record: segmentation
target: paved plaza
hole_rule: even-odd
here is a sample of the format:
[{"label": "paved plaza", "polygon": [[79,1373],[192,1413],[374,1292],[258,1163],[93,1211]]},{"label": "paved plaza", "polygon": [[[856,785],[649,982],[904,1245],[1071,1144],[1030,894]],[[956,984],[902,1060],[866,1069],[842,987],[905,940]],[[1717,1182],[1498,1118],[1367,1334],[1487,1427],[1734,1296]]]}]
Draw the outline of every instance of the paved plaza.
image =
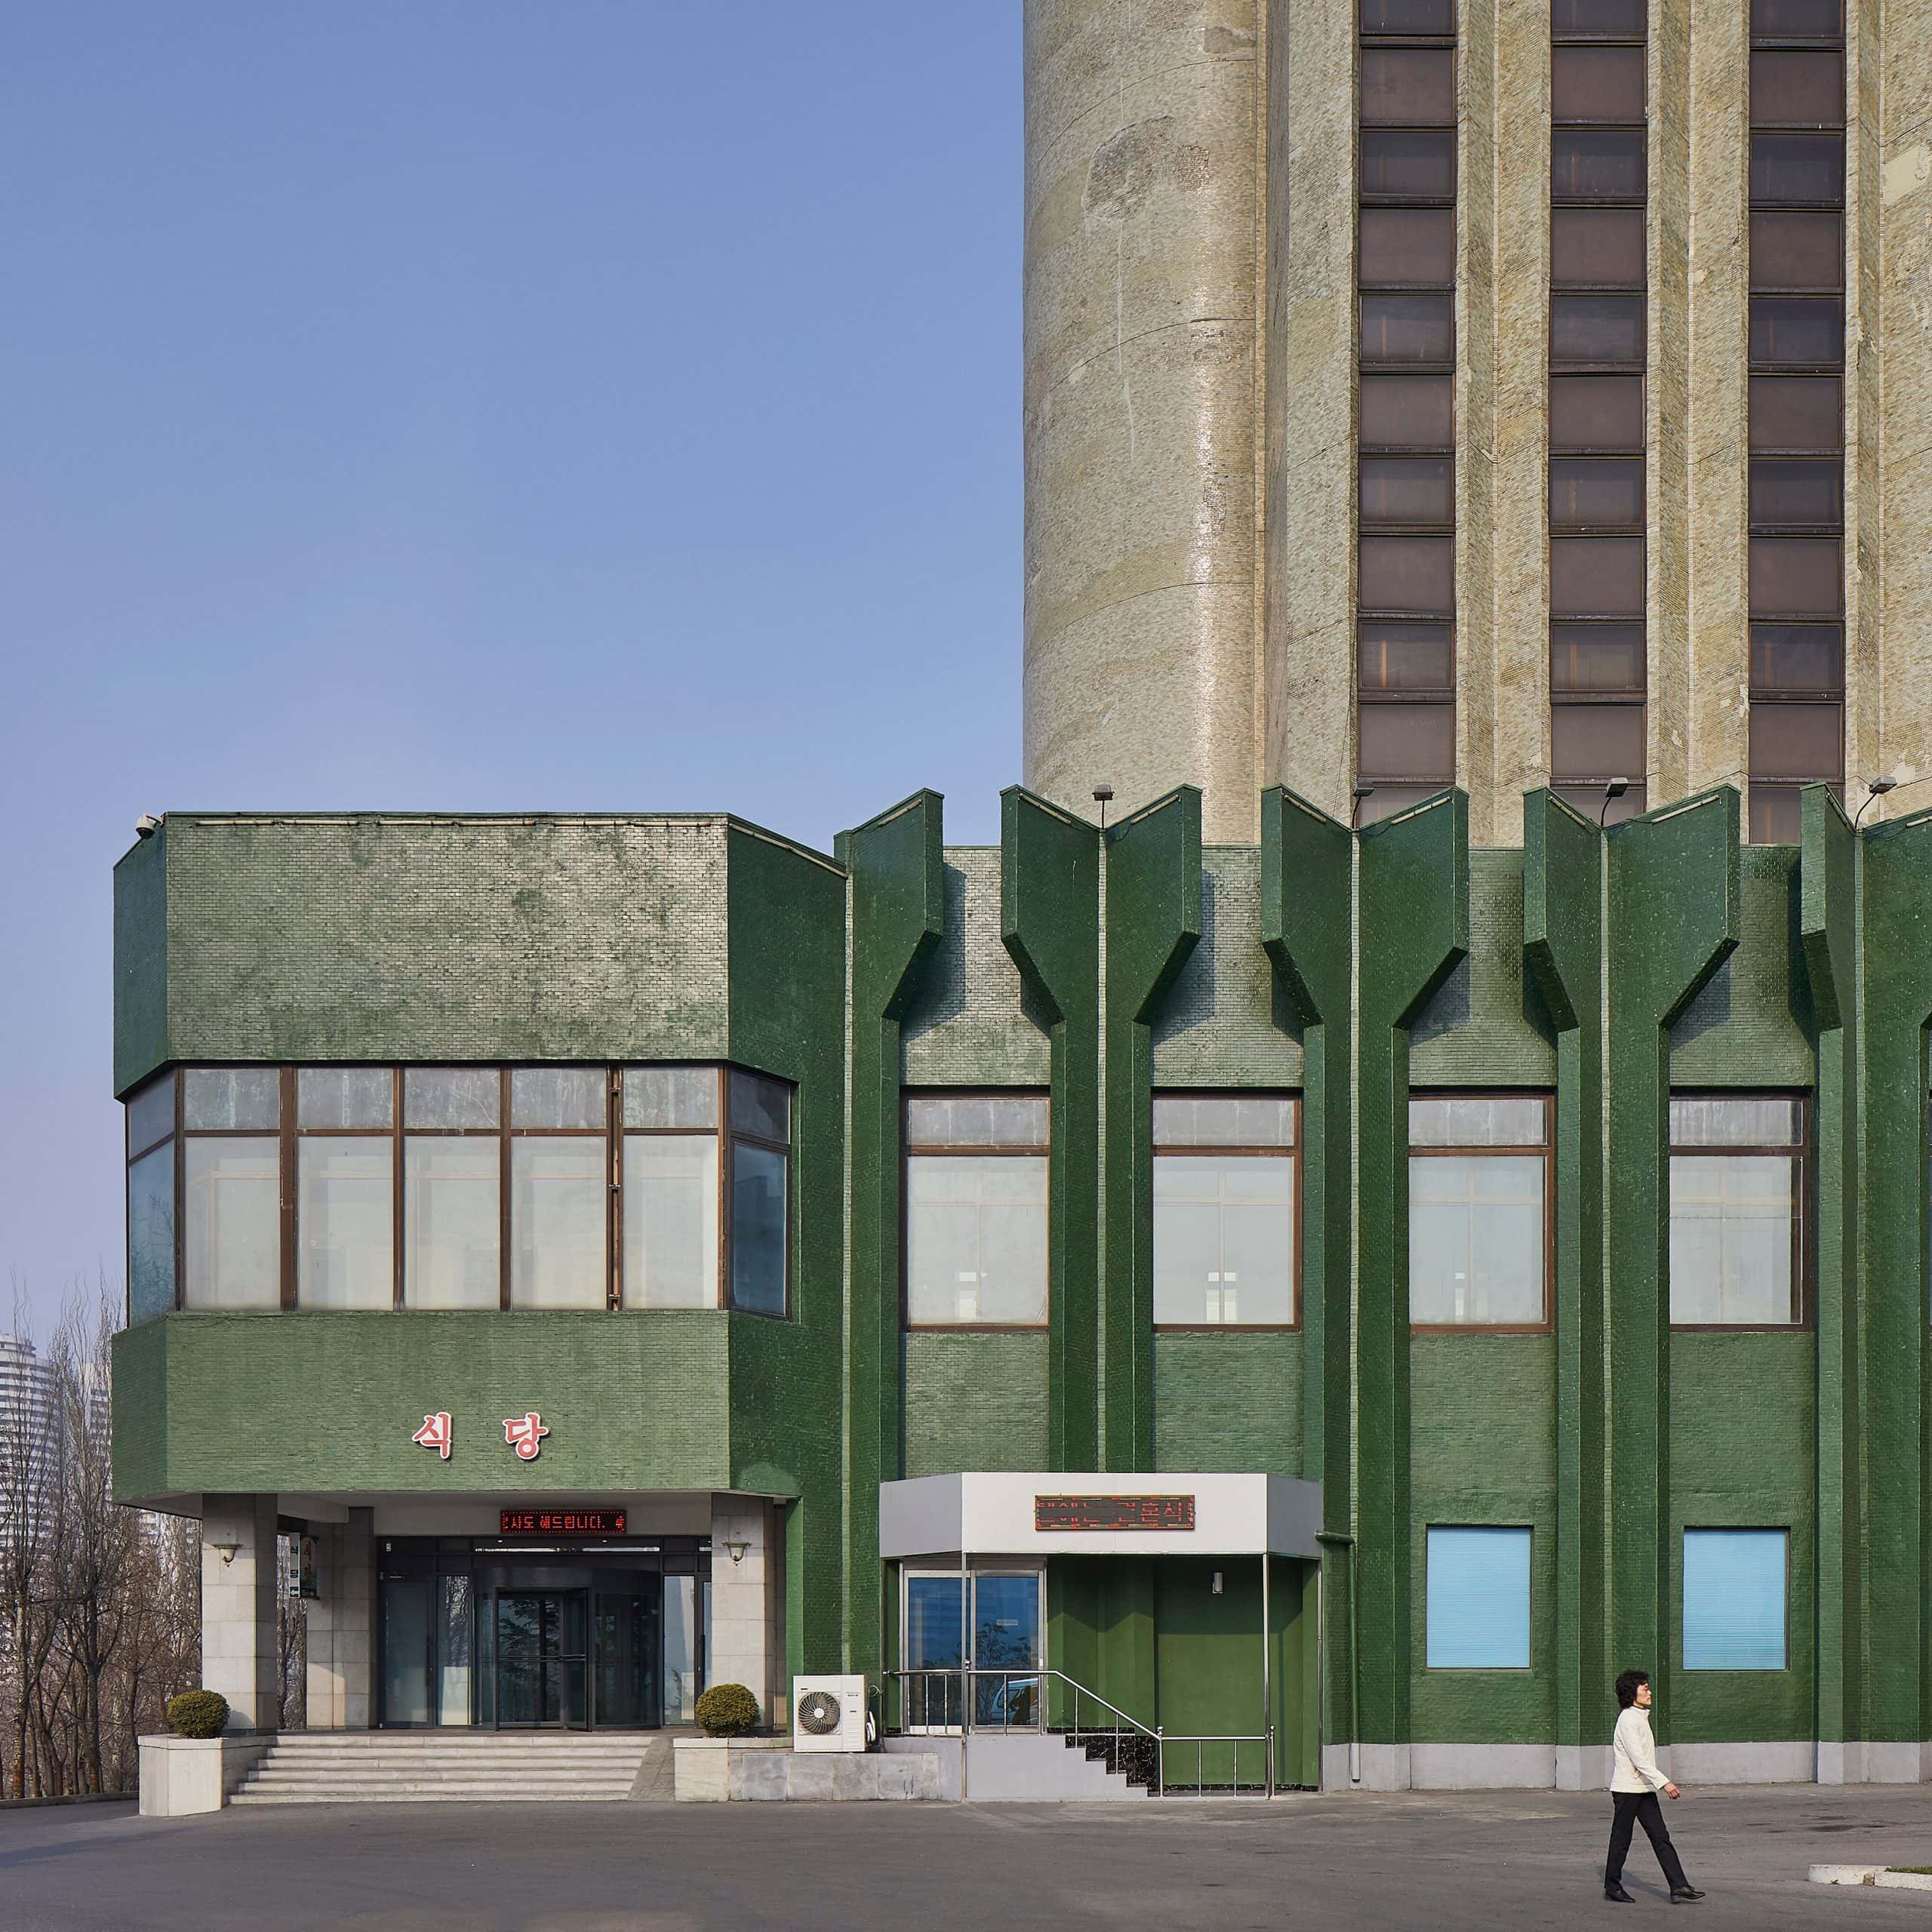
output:
[{"label": "paved plaza", "polygon": [[1607,1798],[1553,1792],[1284,1798],[1272,1804],[1171,1804],[1097,1807],[518,1805],[263,1808],[177,1821],[145,1820],[122,1804],[0,1811],[0,1925],[8,1932],[281,1932],[281,1928],[351,1928],[359,1932],[706,1932],[711,1929],[913,1927],[1216,1928],[1554,1927],[1694,1911],[1703,1926],[1893,1927],[1925,1924],[1924,1895],[1819,1887],[1804,1877],[1812,1863],[1932,1863],[1932,1797],[1921,1788],[1789,1788],[1700,1792],[1669,1808],[1690,1875],[1710,1895],[1695,1908],[1670,1908],[1641,1838],[1628,1878],[1638,1904],[1612,1908],[1599,1897]]}]

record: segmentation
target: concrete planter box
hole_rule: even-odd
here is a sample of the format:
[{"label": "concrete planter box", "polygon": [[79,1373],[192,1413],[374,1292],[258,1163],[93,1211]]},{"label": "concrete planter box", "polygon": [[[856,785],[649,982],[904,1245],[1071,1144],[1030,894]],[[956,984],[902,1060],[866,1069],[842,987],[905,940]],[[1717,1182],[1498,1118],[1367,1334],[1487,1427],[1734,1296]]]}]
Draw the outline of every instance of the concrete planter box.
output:
[{"label": "concrete planter box", "polygon": [[142,1816],[177,1817],[217,1811],[275,1741],[275,1733],[234,1734],[211,1739],[186,1739],[169,1735],[143,1737],[139,1740],[140,1812]]},{"label": "concrete planter box", "polygon": [[678,1740],[674,1743],[674,1796],[678,1801],[907,1801],[940,1799],[943,1795],[937,1756],[921,1754],[794,1753],[783,1739]]}]

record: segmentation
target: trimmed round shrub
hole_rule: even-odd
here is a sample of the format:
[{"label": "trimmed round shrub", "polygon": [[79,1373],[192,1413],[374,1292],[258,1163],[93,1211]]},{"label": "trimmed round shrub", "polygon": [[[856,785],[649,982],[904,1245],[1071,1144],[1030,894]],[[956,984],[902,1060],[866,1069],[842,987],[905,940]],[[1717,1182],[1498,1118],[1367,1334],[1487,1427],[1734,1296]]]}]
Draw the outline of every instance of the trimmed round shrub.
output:
[{"label": "trimmed round shrub", "polygon": [[208,1739],[220,1736],[226,1727],[230,1708],[224,1697],[203,1688],[178,1694],[168,1702],[165,1712],[165,1720],[174,1735],[189,1739]]},{"label": "trimmed round shrub", "polygon": [[747,1687],[735,1682],[713,1684],[701,1694],[695,1705],[695,1715],[700,1727],[712,1738],[726,1738],[746,1735],[758,1726],[760,1714],[757,1700]]}]

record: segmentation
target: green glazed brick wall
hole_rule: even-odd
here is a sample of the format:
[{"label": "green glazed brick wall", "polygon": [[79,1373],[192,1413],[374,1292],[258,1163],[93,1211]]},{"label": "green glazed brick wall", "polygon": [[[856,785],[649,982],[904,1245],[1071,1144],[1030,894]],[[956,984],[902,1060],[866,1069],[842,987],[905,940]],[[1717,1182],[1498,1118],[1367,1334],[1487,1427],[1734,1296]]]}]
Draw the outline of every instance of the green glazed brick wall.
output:
[{"label": "green glazed brick wall", "polygon": [[[1417,1334],[1411,1340],[1411,1737],[1419,1742],[1533,1742],[1553,1738],[1555,1715],[1556,1385],[1554,1339],[1548,1335],[1448,1334]],[[1531,1667],[1528,1671],[1430,1670],[1426,1663],[1426,1530],[1429,1526],[1529,1526],[1531,1529]]]},{"label": "green glazed brick wall", "polygon": [[904,1395],[903,1472],[908,1478],[969,1470],[1037,1470],[1050,1467],[1048,1340],[1044,1333],[911,1331],[903,1340]]},{"label": "green glazed brick wall", "polygon": [[122,1092],[161,1060],[706,1058],[722,1054],[726,1029],[726,820],[722,817],[431,819],[381,817],[245,819],[171,814],[165,823],[165,933],[152,936],[156,894],[137,868],[125,890],[125,940],[128,969],[143,954],[165,961],[166,1039],[156,1036],[146,997],[118,1008],[115,1080]]},{"label": "green glazed brick wall", "polygon": [[1671,1076],[1674,1086],[1749,1084],[1807,1088],[1815,1078],[1815,1053],[1805,1026],[1808,1010],[1797,930],[1798,848],[1747,845],[1742,852],[1739,949],[1721,964],[1671,1029]]},{"label": "green glazed brick wall", "polygon": [[114,873],[114,1085],[117,1094],[126,1091],[144,1073],[168,1060],[168,982],[167,858],[168,829],[165,823],[152,837],[138,840],[118,862]]},{"label": "green glazed brick wall", "polygon": [[[125,1503],[193,1492],[703,1490],[731,1487],[728,1318],[719,1313],[447,1311],[265,1312],[174,1313],[115,1337],[112,1355],[115,1500]],[[503,1420],[535,1408],[552,1430],[537,1461],[519,1463],[505,1442]],[[453,1414],[455,1448],[446,1463],[410,1441],[427,1411]]]},{"label": "green glazed brick wall", "polygon": [[1156,1088],[1225,1087],[1300,1088],[1303,1069],[1300,1025],[1284,991],[1280,989],[1262,943],[1259,848],[1214,848],[1202,852],[1199,912],[1201,937],[1160,1008],[1152,1029],[1153,1080]]},{"label": "green glazed brick wall", "polygon": [[1001,855],[999,848],[947,848],[944,855],[944,931],[929,960],[924,963],[902,1023],[905,1081],[909,1085],[1048,1087],[1050,1078],[1048,1019],[1026,993],[1018,969],[1001,941]]},{"label": "green glazed brick wall", "polygon": [[1157,1333],[1153,1340],[1153,1467],[1158,1470],[1195,1472],[1252,1470],[1290,1478],[1301,1474],[1302,1337],[1298,1333],[1230,1333],[1225,1334]]},{"label": "green glazed brick wall", "polygon": [[1538,992],[1526,980],[1523,943],[1523,855],[1520,851],[1478,850],[1469,854],[1469,952],[1426,1004],[1411,1032],[1410,1078],[1415,1088],[1518,1086],[1549,1088],[1555,1078],[1555,1029]]},{"label": "green glazed brick wall", "polygon": [[[1669,1737],[1687,1741],[1802,1740],[1815,1737],[1814,1645],[1816,1592],[1815,1426],[1816,1337],[1802,1331],[1787,1334],[1674,1334],[1671,1349],[1672,1475],[1671,1617],[1666,1635],[1673,1670]],[[1682,1669],[1681,1534],[1686,1527],[1789,1528],[1788,1667],[1781,1672],[1696,1672]]]}]

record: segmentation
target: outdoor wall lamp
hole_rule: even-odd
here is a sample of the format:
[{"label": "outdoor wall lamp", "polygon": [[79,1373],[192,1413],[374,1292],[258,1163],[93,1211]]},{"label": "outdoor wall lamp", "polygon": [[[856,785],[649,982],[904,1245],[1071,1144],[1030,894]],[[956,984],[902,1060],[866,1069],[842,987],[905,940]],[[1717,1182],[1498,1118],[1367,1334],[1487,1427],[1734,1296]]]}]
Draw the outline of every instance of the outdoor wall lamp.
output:
[{"label": "outdoor wall lamp", "polygon": [[1358,783],[1352,787],[1352,798],[1351,829],[1354,829],[1358,823],[1360,810],[1364,801],[1374,795],[1376,788],[1374,784]]},{"label": "outdoor wall lamp", "polygon": [[1091,797],[1100,807],[1100,824],[1103,830],[1106,829],[1107,806],[1115,796],[1114,789],[1110,785],[1103,784],[1094,787]]},{"label": "outdoor wall lamp", "polygon": [[239,1550],[241,1546],[236,1542],[214,1543],[210,1546],[219,1556],[224,1567],[231,1564]]},{"label": "outdoor wall lamp", "polygon": [[1887,794],[1897,788],[1898,781],[1895,777],[1887,774],[1881,774],[1868,780],[1868,795],[1854,820],[1854,829],[1857,829],[1865,813],[1875,798]]},{"label": "outdoor wall lamp", "polygon": [[740,1564],[747,1552],[749,1544],[743,1541],[728,1541],[724,1546],[734,1565]]},{"label": "outdoor wall lamp", "polygon": [[1609,803],[1624,795],[1628,790],[1629,781],[1626,777],[1620,777],[1610,779],[1605,783],[1604,796],[1599,811],[1599,829],[1604,829]]}]

